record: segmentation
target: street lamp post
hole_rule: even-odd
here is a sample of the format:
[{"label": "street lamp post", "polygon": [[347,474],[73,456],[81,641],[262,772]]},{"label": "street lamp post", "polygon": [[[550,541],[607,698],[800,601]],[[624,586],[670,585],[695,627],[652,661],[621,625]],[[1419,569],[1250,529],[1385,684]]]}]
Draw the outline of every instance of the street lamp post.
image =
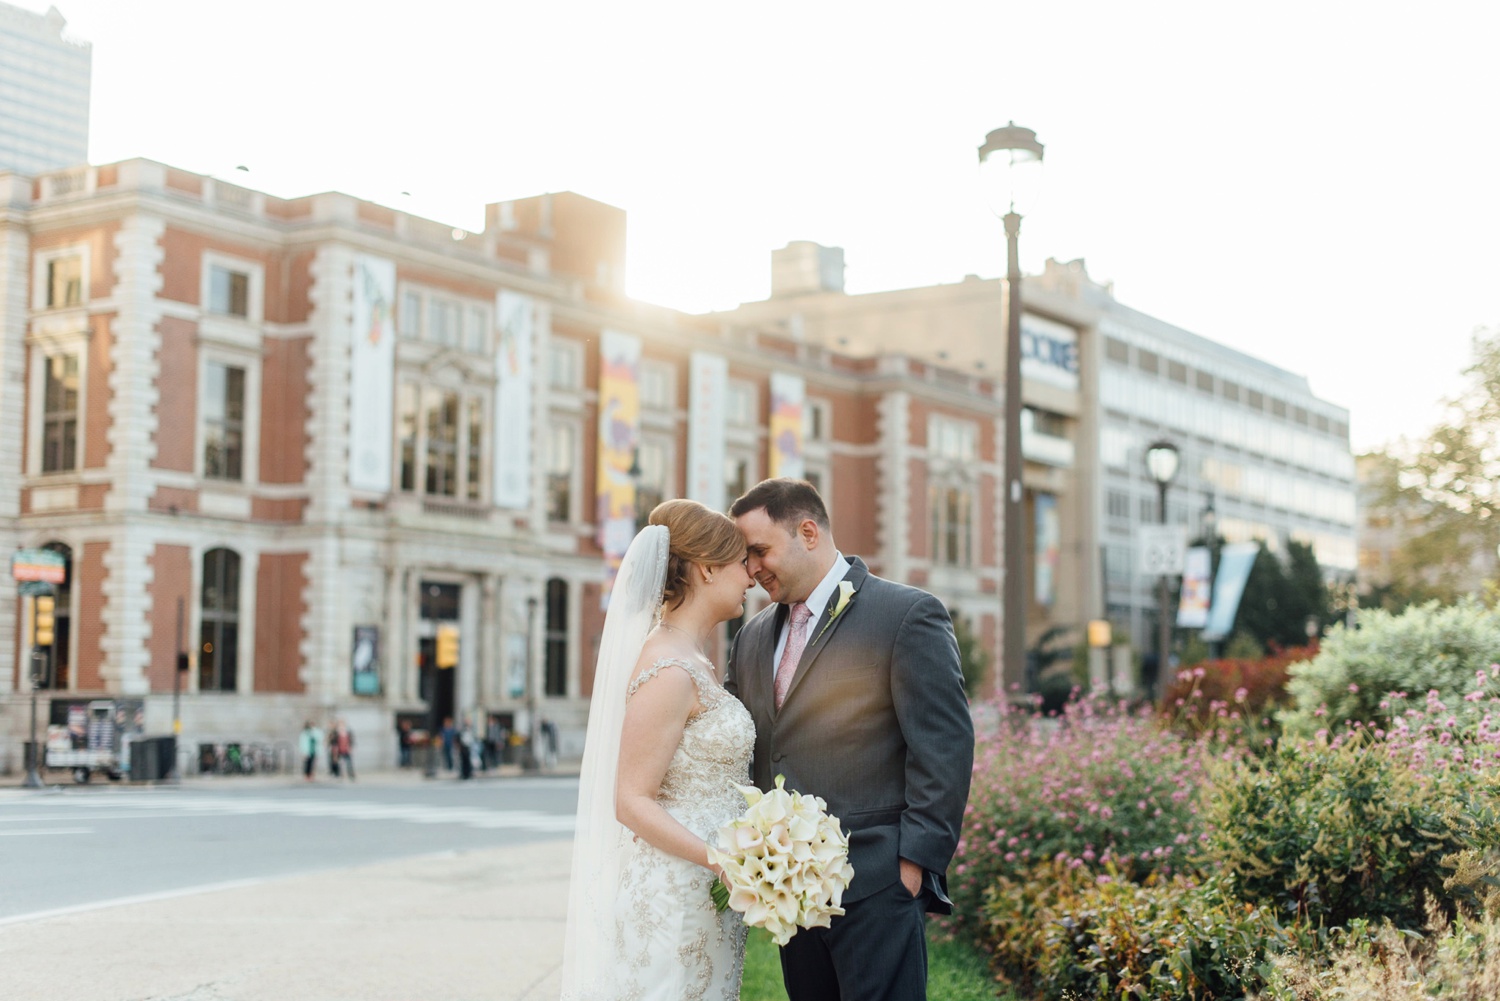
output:
[{"label": "street lamp post", "polygon": [[537,745],[539,734],[539,683],[535,645],[535,628],[538,600],[534,595],[526,598],[527,614],[527,660],[528,670],[527,699],[528,731],[522,769],[527,772],[535,772],[540,770],[540,759],[537,753]]},{"label": "street lamp post", "polygon": [[1003,223],[1007,240],[1007,296],[1004,413],[1005,438],[1002,498],[1003,512],[1003,575],[1001,685],[1005,690],[1026,678],[1026,646],[1025,555],[1023,532],[1023,458],[1021,444],[1022,383],[1020,334],[1022,307],[1018,241],[1022,216],[1017,211],[1017,194],[1024,194],[1027,182],[1041,164],[1044,148],[1033,131],[1011,123],[990,132],[978,150],[980,163],[1001,175],[1005,190]]},{"label": "street lamp post", "polygon": [[[1168,440],[1157,440],[1146,449],[1146,463],[1148,471],[1157,485],[1159,498],[1159,523],[1165,526],[1168,522],[1167,503],[1168,489],[1178,470],[1180,457],[1177,446]],[[1161,679],[1169,668],[1168,661],[1172,636],[1172,627],[1168,575],[1162,574],[1158,581],[1158,610],[1157,671],[1147,695],[1155,699]]]},{"label": "street lamp post", "polygon": [[[1209,552],[1209,576],[1210,586],[1209,597],[1210,607],[1212,609],[1213,589],[1217,582],[1217,575],[1219,551],[1219,540],[1214,495],[1210,492],[1206,497],[1206,503],[1201,518],[1201,523],[1203,542]],[[1208,644],[1210,659],[1217,659],[1219,655],[1219,642],[1211,639]]]}]

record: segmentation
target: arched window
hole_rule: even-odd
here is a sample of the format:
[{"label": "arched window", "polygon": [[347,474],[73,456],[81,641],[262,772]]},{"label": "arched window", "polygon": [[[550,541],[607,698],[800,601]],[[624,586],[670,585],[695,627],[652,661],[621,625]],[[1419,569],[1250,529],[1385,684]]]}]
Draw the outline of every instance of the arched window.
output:
[{"label": "arched window", "polygon": [[240,577],[240,556],[232,550],[219,547],[204,554],[200,602],[200,641],[198,670],[200,691],[235,691],[237,687],[238,623]]},{"label": "arched window", "polygon": [[568,585],[564,580],[555,578],[548,581],[546,587],[545,656],[545,678],[544,691],[547,696],[565,697],[568,693],[567,689],[568,633]]}]

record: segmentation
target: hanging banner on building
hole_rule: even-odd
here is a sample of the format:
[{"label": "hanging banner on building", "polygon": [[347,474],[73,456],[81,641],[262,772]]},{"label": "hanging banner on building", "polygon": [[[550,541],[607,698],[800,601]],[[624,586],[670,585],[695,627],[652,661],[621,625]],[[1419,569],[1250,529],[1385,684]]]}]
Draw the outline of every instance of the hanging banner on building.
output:
[{"label": "hanging banner on building", "polygon": [[1217,641],[1227,638],[1233,630],[1238,608],[1250,573],[1259,551],[1258,543],[1238,543],[1225,546],[1221,551],[1219,565],[1214,582],[1211,606],[1202,638],[1207,641]]},{"label": "hanging banner on building", "polygon": [[1059,515],[1056,495],[1038,492],[1034,495],[1035,529],[1034,596],[1037,603],[1049,607],[1053,605],[1056,597],[1056,586],[1060,557],[1061,536]]},{"label": "hanging banner on building", "polygon": [[372,625],[353,626],[353,639],[351,651],[352,693],[358,695],[377,695],[380,691],[380,628]]},{"label": "hanging banner on building", "polygon": [[1211,554],[1207,547],[1196,546],[1188,549],[1185,555],[1180,600],[1176,623],[1179,628],[1202,629],[1207,625],[1210,605],[1211,583]]},{"label": "hanging banner on building", "polygon": [[506,290],[497,292],[495,309],[498,331],[495,361],[497,383],[493,439],[493,499],[497,507],[522,510],[529,508],[531,501],[532,391],[535,327],[535,304],[530,297]]},{"label": "hanging banner on building", "polygon": [[606,329],[602,334],[599,388],[599,427],[596,505],[599,544],[604,554],[605,574],[600,607],[607,607],[610,591],[624,554],[636,531],[635,485],[630,474],[639,444],[639,373],[642,341],[631,335]]},{"label": "hanging banner on building", "polygon": [[769,477],[803,478],[805,474],[804,431],[805,382],[802,377],[784,373],[773,373],[770,380],[771,408],[769,423]]},{"label": "hanging banner on building", "polygon": [[727,382],[727,360],[722,356],[704,352],[693,352],[690,362],[690,410],[688,428],[687,496],[716,511],[723,511],[727,506],[725,475],[725,441]]},{"label": "hanging banner on building", "polygon": [[349,484],[354,489],[388,493],[392,487],[392,455],[395,340],[393,308],[396,286],[396,267],[393,261],[361,254],[354,257],[349,429],[350,435]]},{"label": "hanging banner on building", "polygon": [[1021,366],[1023,379],[1037,381],[1071,391],[1077,391],[1079,387],[1079,337],[1075,328],[1036,315],[1024,314],[1021,321]]}]

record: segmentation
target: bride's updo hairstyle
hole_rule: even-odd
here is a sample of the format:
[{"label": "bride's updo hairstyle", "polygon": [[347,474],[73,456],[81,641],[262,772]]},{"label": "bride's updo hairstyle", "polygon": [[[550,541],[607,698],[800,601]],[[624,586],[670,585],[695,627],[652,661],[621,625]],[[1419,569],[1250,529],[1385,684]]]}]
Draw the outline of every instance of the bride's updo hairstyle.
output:
[{"label": "bride's updo hairstyle", "polygon": [[675,499],[658,504],[650,514],[649,525],[667,527],[669,534],[669,554],[663,594],[664,605],[674,609],[683,603],[693,583],[689,576],[693,563],[711,570],[744,560],[748,544],[735,522],[728,517],[693,500]]}]

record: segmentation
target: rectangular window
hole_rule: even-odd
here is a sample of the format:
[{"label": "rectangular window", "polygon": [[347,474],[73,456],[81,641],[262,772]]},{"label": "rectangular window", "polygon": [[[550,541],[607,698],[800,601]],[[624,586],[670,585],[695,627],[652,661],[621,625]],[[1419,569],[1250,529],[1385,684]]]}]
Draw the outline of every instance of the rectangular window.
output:
[{"label": "rectangular window", "polygon": [[432,297],[429,304],[427,339],[440,345],[455,346],[458,342],[458,333],[459,319],[457,306],[453,301]]},{"label": "rectangular window", "polygon": [[725,462],[726,497],[737,498],[746,493],[750,485],[750,460],[746,458],[737,456],[727,456]]},{"label": "rectangular window", "polygon": [[824,402],[808,400],[804,408],[804,435],[807,441],[816,442],[826,442],[831,431],[828,411],[828,404]]},{"label": "rectangular window", "polygon": [[405,492],[415,492],[417,482],[418,438],[418,392],[415,384],[403,383],[398,387],[397,400],[397,416],[400,454],[400,489]]},{"label": "rectangular window", "polygon": [[973,423],[962,422],[935,415],[930,421],[928,447],[930,457],[964,463],[972,462],[977,459],[977,429]]},{"label": "rectangular window", "polygon": [[1284,418],[1287,416],[1287,405],[1285,401],[1277,398],[1270,398],[1270,411],[1273,416]]},{"label": "rectangular window", "polygon": [[210,311],[217,314],[245,318],[249,317],[249,274],[218,265],[212,265],[210,269]]},{"label": "rectangular window", "polygon": [[551,579],[546,586],[545,661],[544,693],[548,696],[564,698],[567,694],[567,668],[568,588],[566,582],[560,579]]},{"label": "rectangular window", "polygon": [[1168,360],[1168,376],[1171,380],[1185,385],[1187,381],[1187,369],[1184,364],[1176,361]]},{"label": "rectangular window", "polygon": [[549,386],[554,389],[565,390],[573,390],[577,388],[579,380],[578,375],[580,367],[578,346],[571,342],[554,342],[549,346],[548,367]]},{"label": "rectangular window", "polygon": [[1107,490],[1106,495],[1106,512],[1109,517],[1129,520],[1130,515],[1130,494],[1117,490]]},{"label": "rectangular window", "polygon": [[675,405],[675,370],[671,365],[658,362],[644,362],[640,369],[640,394],[642,406],[659,410],[669,410]]},{"label": "rectangular window", "polygon": [[70,471],[76,468],[79,395],[79,361],[76,353],[49,356],[45,361],[45,375],[42,454],[41,469],[43,473]]},{"label": "rectangular window", "polygon": [[1137,349],[1137,359],[1138,367],[1143,371],[1153,374],[1159,373],[1159,356],[1154,352],[1144,349]]},{"label": "rectangular window", "polygon": [[397,319],[399,336],[410,339],[419,339],[421,334],[422,299],[419,293],[411,291],[407,291],[402,294],[400,302],[400,308]]},{"label": "rectangular window", "polygon": [[931,507],[934,561],[942,565],[965,567],[971,565],[971,537],[970,524],[971,496],[969,490],[960,486],[935,484],[928,493]]},{"label": "rectangular window", "polygon": [[205,478],[238,481],[242,478],[245,400],[245,369],[211,362],[205,366],[205,383],[202,398],[204,421],[203,469]]},{"label": "rectangular window", "polygon": [[464,346],[466,351],[476,354],[485,354],[488,349],[489,331],[490,325],[488,311],[479,306],[470,306],[464,328]]},{"label": "rectangular window", "polygon": [[670,471],[668,467],[668,449],[661,441],[642,441],[639,452],[640,477],[638,523],[643,528],[651,511],[666,498]]},{"label": "rectangular window", "polygon": [[574,427],[569,424],[553,424],[549,430],[549,447],[547,485],[548,491],[547,512],[549,521],[560,523],[571,522],[573,518],[572,499],[573,472],[575,467],[576,435]]},{"label": "rectangular window", "polygon": [[455,497],[457,493],[459,418],[459,393],[428,388],[423,397],[423,424],[426,437],[425,476],[425,494],[436,496]]},{"label": "rectangular window", "polygon": [[1213,394],[1214,383],[1213,376],[1209,373],[1199,370],[1195,374],[1195,380],[1196,388],[1201,391],[1209,394]]},{"label": "rectangular window", "polygon": [[1128,363],[1129,355],[1129,346],[1124,342],[1112,337],[1106,337],[1106,357],[1111,361],[1122,363]]},{"label": "rectangular window", "polygon": [[753,384],[739,380],[729,381],[727,389],[726,408],[726,417],[728,425],[740,427],[754,427],[758,420],[758,409],[756,405],[756,389]]},{"label": "rectangular window", "polygon": [[1221,383],[1221,391],[1224,398],[1232,402],[1239,402],[1241,395],[1241,389],[1239,385],[1229,380],[1223,380]]},{"label": "rectangular window", "polygon": [[483,449],[483,409],[482,400],[477,397],[468,397],[467,404],[466,465],[465,480],[465,498],[471,501],[479,501],[482,496]]},{"label": "rectangular window", "polygon": [[82,256],[74,254],[53,259],[47,262],[47,291],[46,306],[50,308],[68,307],[81,305],[83,301],[82,286]]}]

